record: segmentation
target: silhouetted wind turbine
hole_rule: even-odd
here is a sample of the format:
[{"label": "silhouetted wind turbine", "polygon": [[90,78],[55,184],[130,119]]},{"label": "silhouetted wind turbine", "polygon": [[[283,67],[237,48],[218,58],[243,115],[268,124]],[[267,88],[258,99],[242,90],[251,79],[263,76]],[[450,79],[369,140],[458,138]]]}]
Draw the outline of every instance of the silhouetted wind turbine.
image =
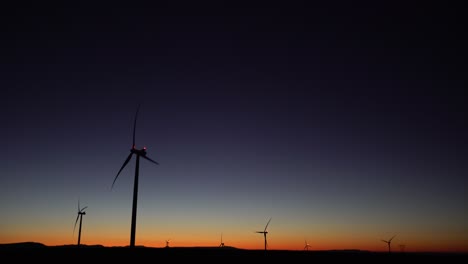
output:
[{"label": "silhouetted wind turbine", "polygon": [[221,241],[219,247],[224,247],[223,237],[221,233]]},{"label": "silhouetted wind turbine", "polygon": [[86,206],[80,209],[80,204],[78,199],[78,210],[77,217],[75,222],[73,234],[76,228],[77,221],[80,220],[79,226],[78,241],[77,245],[80,246],[81,235],[82,223],[82,216],[86,214],[86,212],[84,210],[88,207]]},{"label": "silhouetted wind turbine", "polygon": [[400,244],[399,247],[400,247],[400,251],[402,252],[406,251],[405,250],[406,245],[402,244]]},{"label": "silhouetted wind turbine", "polygon": [[171,239],[167,239],[169,240],[166,240],[166,248],[170,247],[169,246],[169,243]]},{"label": "silhouetted wind turbine", "polygon": [[304,250],[308,251],[310,246],[309,242],[308,244],[306,239],[305,242]]},{"label": "silhouetted wind turbine", "polygon": [[381,240],[386,243],[387,243],[388,247],[389,254],[391,251],[391,243],[392,239],[397,235],[395,235],[388,240],[389,241],[385,240]]},{"label": "silhouetted wind turbine", "polygon": [[128,163],[134,154],[136,155],[136,161],[134,181],[133,201],[132,210],[131,234],[130,243],[130,247],[135,247],[135,235],[136,225],[137,205],[138,191],[139,169],[139,161],[141,157],[155,164],[159,165],[160,164],[146,156],[146,146],[141,149],[137,149],[135,143],[135,138],[136,126],[137,118],[139,110],[139,105],[135,115],[134,122],[133,135],[132,148],[130,149],[130,153],[120,169],[117,174],[114,180],[111,188],[112,188],[120,173],[123,169]]},{"label": "silhouetted wind turbine", "polygon": [[267,228],[271,220],[271,218],[270,218],[265,227],[263,231],[256,231],[256,233],[262,233],[264,236],[264,249],[267,250],[267,235],[268,233]]}]

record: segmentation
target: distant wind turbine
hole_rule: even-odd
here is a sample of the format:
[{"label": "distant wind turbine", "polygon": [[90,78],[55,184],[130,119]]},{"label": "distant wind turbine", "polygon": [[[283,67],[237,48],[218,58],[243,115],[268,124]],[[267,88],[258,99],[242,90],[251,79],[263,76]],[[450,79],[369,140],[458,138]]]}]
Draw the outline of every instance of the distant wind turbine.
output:
[{"label": "distant wind turbine", "polygon": [[308,251],[310,247],[310,244],[306,242],[308,241],[306,239],[305,242],[304,250]]},{"label": "distant wind turbine", "polygon": [[166,240],[166,248],[170,247],[169,246],[169,243],[171,239],[167,239],[169,240]]},{"label": "distant wind turbine", "polygon": [[256,233],[260,233],[264,235],[264,248],[266,252],[267,249],[267,235],[268,233],[267,228],[271,220],[271,218],[270,218],[265,227],[263,231],[256,231]]},{"label": "distant wind turbine", "polygon": [[387,243],[388,247],[389,254],[391,251],[391,243],[392,239],[397,235],[395,235],[388,240],[383,240],[382,238],[381,242],[382,241],[386,243]]},{"label": "distant wind turbine", "polygon": [[84,210],[88,207],[86,206],[80,209],[80,203],[78,199],[78,208],[77,217],[75,222],[73,234],[76,228],[77,221],[80,220],[79,225],[78,240],[77,245],[80,246],[81,235],[82,225],[82,216],[86,214],[86,212]]},{"label": "distant wind turbine", "polygon": [[221,233],[221,241],[219,247],[224,247],[225,246],[223,240],[223,236]]},{"label": "distant wind turbine", "polygon": [[139,105],[138,107],[135,116],[134,120],[133,135],[132,148],[130,149],[130,153],[120,169],[117,174],[114,180],[111,188],[113,188],[114,184],[122,170],[128,163],[134,154],[136,155],[136,161],[134,181],[133,199],[132,212],[131,232],[130,243],[130,247],[134,247],[135,245],[136,218],[137,212],[138,185],[139,175],[139,161],[141,157],[155,164],[159,165],[160,164],[146,156],[146,146],[141,149],[137,149],[135,143],[135,138],[136,126],[137,118],[139,110]]},{"label": "distant wind turbine", "polygon": [[406,245],[402,244],[400,244],[399,247],[400,247],[400,251],[402,252],[406,251],[405,250]]}]

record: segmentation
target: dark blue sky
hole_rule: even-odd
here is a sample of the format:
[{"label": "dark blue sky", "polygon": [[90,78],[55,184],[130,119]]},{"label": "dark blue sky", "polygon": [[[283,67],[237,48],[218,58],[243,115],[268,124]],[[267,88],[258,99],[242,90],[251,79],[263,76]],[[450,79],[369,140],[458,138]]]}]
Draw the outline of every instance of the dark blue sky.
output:
[{"label": "dark blue sky", "polygon": [[[167,211],[188,218],[230,218],[232,213],[245,208],[248,214],[237,212],[238,216],[255,222],[260,218],[259,228],[273,214],[272,229],[277,218],[304,228],[312,237],[320,230],[329,230],[327,217],[342,219],[357,217],[360,223],[368,221],[375,229],[364,230],[371,241],[398,232],[415,233],[408,236],[422,249],[428,247],[417,236],[432,230],[444,230],[450,222],[434,220],[433,215],[447,215],[454,223],[442,248],[449,249],[467,241],[467,214],[463,213],[467,182],[466,59],[463,15],[460,7],[379,5],[375,6],[348,4],[242,6],[225,4],[201,6],[188,6],[177,3],[138,7],[115,4],[107,6],[44,6],[18,6],[6,10],[2,40],[3,129],[1,133],[6,149],[2,154],[2,207],[9,215],[0,230],[7,243],[15,238],[14,227],[21,216],[12,212],[31,205],[30,198],[40,207],[51,201],[37,198],[45,188],[53,199],[62,201],[55,211],[71,206],[71,223],[78,195],[89,204],[89,208],[119,191],[107,192],[130,147],[134,112],[142,104],[137,127],[137,145],[146,145],[150,157],[162,164],[156,168],[142,162],[140,182],[143,186],[141,204],[145,206],[145,188],[155,195],[146,199],[161,200],[171,194],[179,197]],[[133,170],[126,168],[116,185],[131,191]],[[110,201],[106,206],[130,218],[130,205],[118,207]],[[308,229],[305,224],[318,217],[324,222]],[[383,211],[384,223],[371,217],[377,211]],[[217,197],[226,197],[225,203],[206,205]],[[266,209],[255,211],[256,202],[269,204]],[[94,238],[95,243],[107,244],[103,234]],[[255,235],[251,246],[239,237],[239,244],[256,248]],[[130,202],[130,193],[122,193],[120,199]],[[216,240],[221,231],[220,227],[211,229]],[[364,239],[358,246],[370,248],[371,243]],[[158,203],[150,205],[162,211],[164,207]],[[68,239],[43,240],[67,243]],[[124,242],[128,226],[124,220]],[[154,231],[154,236],[171,231]],[[317,217],[317,208],[326,213]],[[18,194],[24,199],[15,204]],[[304,238],[299,234],[299,249]],[[187,238],[186,244],[197,243]],[[161,221],[157,212],[153,218]],[[343,247],[354,247],[344,242]],[[429,223],[419,228],[429,218]]]}]

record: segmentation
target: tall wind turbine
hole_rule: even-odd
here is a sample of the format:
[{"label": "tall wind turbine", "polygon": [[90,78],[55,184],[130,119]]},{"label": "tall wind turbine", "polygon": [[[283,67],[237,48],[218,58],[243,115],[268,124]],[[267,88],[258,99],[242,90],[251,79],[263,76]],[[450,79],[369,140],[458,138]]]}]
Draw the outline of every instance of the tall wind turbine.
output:
[{"label": "tall wind turbine", "polygon": [[139,161],[141,157],[155,164],[159,165],[160,164],[146,156],[146,146],[141,149],[137,149],[135,143],[135,138],[136,126],[137,118],[139,110],[139,105],[135,115],[134,122],[133,135],[132,148],[130,149],[130,153],[120,169],[117,174],[114,180],[111,188],[112,188],[119,175],[123,169],[128,163],[134,154],[136,155],[136,161],[134,181],[133,201],[132,210],[131,234],[130,243],[130,247],[134,247],[135,245],[136,218],[137,212],[138,185],[139,175]]},{"label": "tall wind turbine", "polygon": [[260,233],[264,235],[264,248],[266,252],[267,249],[267,235],[268,233],[267,228],[271,220],[271,218],[270,218],[265,227],[263,231],[256,231],[256,233]]},{"label": "tall wind turbine", "polygon": [[391,243],[392,239],[397,235],[395,235],[388,240],[381,240],[386,243],[387,243],[388,247],[389,254],[391,251]]},{"label": "tall wind turbine", "polygon": [[78,208],[77,217],[75,222],[73,234],[76,228],[77,221],[80,220],[79,225],[78,241],[77,245],[80,246],[81,235],[82,223],[82,216],[86,214],[86,212],[84,210],[88,207],[86,206],[80,209],[80,204],[78,199]]}]

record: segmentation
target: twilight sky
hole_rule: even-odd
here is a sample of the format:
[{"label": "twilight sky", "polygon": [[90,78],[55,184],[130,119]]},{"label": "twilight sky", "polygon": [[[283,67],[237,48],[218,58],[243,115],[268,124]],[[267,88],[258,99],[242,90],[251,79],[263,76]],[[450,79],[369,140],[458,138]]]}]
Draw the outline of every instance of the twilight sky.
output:
[{"label": "twilight sky", "polygon": [[0,243],[34,241],[50,245],[73,244],[77,243],[77,231],[73,232],[78,203],[88,207],[84,216],[81,243],[123,247],[129,244],[135,158],[123,170],[112,189],[112,182],[131,149],[133,121],[137,106],[141,104],[136,131],[136,147],[147,146],[148,156],[160,163],[160,166],[141,159],[136,240],[137,245],[163,247],[169,238],[172,246],[219,246],[221,234],[226,245],[249,249],[263,249],[263,235],[254,232],[262,230],[270,217],[268,244],[270,249],[303,249],[306,239],[312,249],[356,249],[386,251],[388,246],[380,240],[396,235],[392,245],[393,251],[405,244],[408,251],[468,251],[468,213],[467,209],[468,141],[465,38],[461,7],[335,4],[246,6],[226,4],[191,6],[173,1],[153,6],[101,6],[76,3],[72,6],[23,5],[4,10],[1,51],[2,123],[1,136],[5,150],[0,155]]}]

